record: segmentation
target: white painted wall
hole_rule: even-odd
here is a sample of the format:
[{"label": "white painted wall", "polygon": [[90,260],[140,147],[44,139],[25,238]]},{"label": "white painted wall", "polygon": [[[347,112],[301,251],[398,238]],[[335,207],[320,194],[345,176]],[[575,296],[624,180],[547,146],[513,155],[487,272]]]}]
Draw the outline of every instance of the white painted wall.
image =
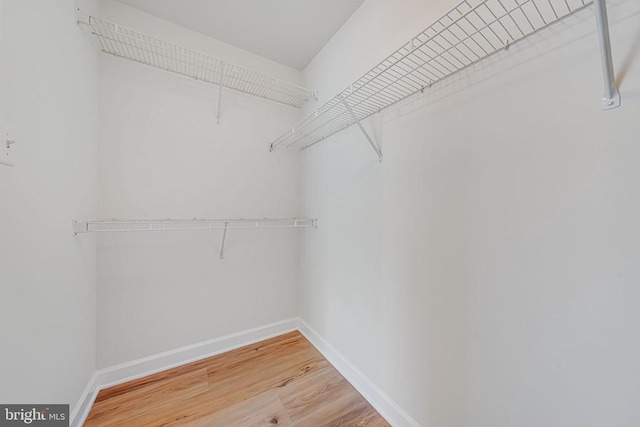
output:
[{"label": "white painted wall", "polygon": [[73,408],[95,370],[96,342],[95,326],[96,242],[91,236],[73,237],[71,225],[73,219],[96,216],[97,154],[97,55],[87,35],[76,25],[75,8],[79,6],[92,11],[98,5],[91,1],[1,0],[0,8],[0,122],[10,123],[16,143],[13,149],[16,168],[0,167],[0,302],[0,403],[69,403]]},{"label": "white painted wall", "polygon": [[[304,238],[301,277],[300,305],[301,317],[352,364],[423,426],[532,426],[630,427],[640,425],[640,311],[636,308],[640,295],[640,203],[636,183],[640,181],[640,126],[640,8],[636,0],[608,0],[614,53],[624,106],[614,111],[600,112],[601,74],[595,26],[591,9],[517,45],[466,72],[367,121],[365,125],[382,145],[385,163],[381,164],[356,127],[303,152],[303,214],[320,217],[320,229]],[[367,0],[306,69],[307,85],[320,88],[323,99],[330,98],[452,6],[452,2]]]},{"label": "white painted wall", "polygon": [[[294,152],[268,152],[270,141],[299,118],[299,111],[293,108],[228,90],[223,90],[221,123],[216,125],[217,87],[105,55],[100,61],[99,218],[291,218],[299,215],[298,158]],[[263,230],[228,231],[224,260],[218,259],[221,231],[197,232],[119,234],[100,237],[98,251],[98,367],[105,367],[293,317],[297,314],[298,255],[299,231],[289,229]],[[102,1],[100,16],[295,83],[301,81],[301,73],[117,3]]]}]

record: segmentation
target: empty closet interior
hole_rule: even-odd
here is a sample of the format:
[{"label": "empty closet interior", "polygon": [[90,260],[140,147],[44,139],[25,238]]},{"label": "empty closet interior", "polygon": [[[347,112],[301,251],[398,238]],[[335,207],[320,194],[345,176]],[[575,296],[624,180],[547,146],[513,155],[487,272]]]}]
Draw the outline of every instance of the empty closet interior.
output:
[{"label": "empty closet interior", "polygon": [[[280,340],[301,347],[308,366],[332,364],[331,373],[363,399],[361,424],[377,413],[392,426],[589,426],[630,427],[640,425],[640,313],[635,307],[640,295],[640,199],[638,195],[640,142],[640,4],[637,0],[300,0],[0,0],[0,341],[0,404],[69,404],[70,425],[84,425],[98,392],[221,354],[247,354],[262,342],[280,356]],[[322,422],[299,409],[300,420],[270,417],[287,425]]]}]

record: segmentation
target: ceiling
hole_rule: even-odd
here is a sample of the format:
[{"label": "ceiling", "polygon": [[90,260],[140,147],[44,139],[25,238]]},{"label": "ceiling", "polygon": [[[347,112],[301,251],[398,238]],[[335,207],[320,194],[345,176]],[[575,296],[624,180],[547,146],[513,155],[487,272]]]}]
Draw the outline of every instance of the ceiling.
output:
[{"label": "ceiling", "polygon": [[174,23],[299,70],[303,69],[358,7],[362,4],[364,0],[118,0],[118,1]]}]

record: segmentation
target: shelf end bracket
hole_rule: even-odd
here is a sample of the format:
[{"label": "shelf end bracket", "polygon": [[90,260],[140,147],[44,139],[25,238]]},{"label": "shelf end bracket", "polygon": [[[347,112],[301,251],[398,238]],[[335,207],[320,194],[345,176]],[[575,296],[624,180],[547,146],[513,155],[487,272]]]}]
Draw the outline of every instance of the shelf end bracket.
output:
[{"label": "shelf end bracket", "polygon": [[360,121],[355,115],[353,111],[349,105],[346,99],[343,99],[342,102],[354,121],[357,125],[373,149],[376,153],[381,163],[383,160],[383,156],[380,147],[376,144],[363,126]]},{"label": "shelf end bracket", "polygon": [[81,9],[77,8],[76,10],[76,14],[77,24],[91,25],[90,24],[90,17],[89,15],[84,13]]},{"label": "shelf end bracket", "polygon": [[604,79],[604,95],[602,99],[602,109],[605,110],[616,108],[620,106],[621,100],[619,92],[616,86],[613,65],[607,13],[606,6],[606,0],[594,0],[594,8],[600,46]]},{"label": "shelf end bracket", "polygon": [[87,233],[89,230],[88,223],[86,222],[81,222],[74,220],[72,224],[73,232],[74,236],[76,236],[81,233]]}]

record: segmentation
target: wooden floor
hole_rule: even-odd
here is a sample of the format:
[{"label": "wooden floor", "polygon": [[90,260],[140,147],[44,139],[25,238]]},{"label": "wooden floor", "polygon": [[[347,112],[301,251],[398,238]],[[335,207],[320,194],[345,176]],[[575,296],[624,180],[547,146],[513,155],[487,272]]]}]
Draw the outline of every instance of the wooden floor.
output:
[{"label": "wooden floor", "polygon": [[385,426],[389,425],[299,332],[293,332],[272,339],[104,390],[99,393],[84,426],[221,426],[302,426],[306,427],[337,426]]}]

